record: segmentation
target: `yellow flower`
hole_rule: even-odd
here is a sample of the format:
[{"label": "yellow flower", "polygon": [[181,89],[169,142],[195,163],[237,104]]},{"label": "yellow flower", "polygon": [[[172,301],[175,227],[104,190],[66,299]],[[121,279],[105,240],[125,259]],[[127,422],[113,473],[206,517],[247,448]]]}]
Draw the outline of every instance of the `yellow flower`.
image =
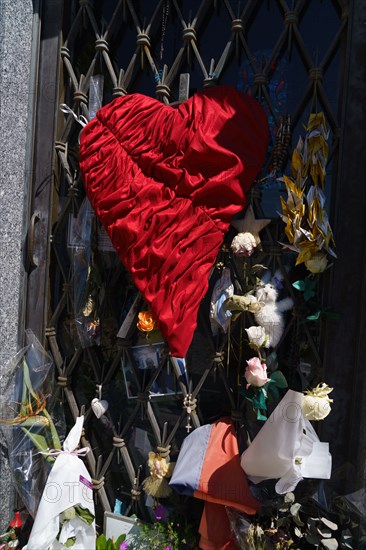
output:
[{"label": "yellow flower", "polygon": [[145,332],[150,332],[156,328],[156,322],[152,315],[153,314],[149,311],[143,311],[139,312],[138,317],[137,327],[140,331]]}]

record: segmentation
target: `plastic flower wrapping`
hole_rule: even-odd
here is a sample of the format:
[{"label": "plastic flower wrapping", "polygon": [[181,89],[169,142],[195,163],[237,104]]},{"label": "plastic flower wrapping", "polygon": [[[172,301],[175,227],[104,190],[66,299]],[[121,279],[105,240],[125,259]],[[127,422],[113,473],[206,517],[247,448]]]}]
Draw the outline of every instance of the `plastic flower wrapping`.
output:
[{"label": "plastic flower wrapping", "polygon": [[69,247],[72,259],[74,306],[74,322],[78,339],[82,347],[86,348],[91,346],[100,344],[100,303],[102,295],[101,288],[102,279],[98,264],[95,260],[96,250],[96,246],[93,241],[92,234],[97,224],[94,212],[90,204],[89,200],[85,198],[79,211],[77,217],[70,219],[69,226]]},{"label": "plastic flower wrapping", "polygon": [[35,516],[44,486],[51,467],[55,461],[54,457],[40,454],[51,448],[61,449],[60,437],[65,433],[65,427],[64,418],[59,406],[59,397],[54,385],[54,367],[51,357],[44,349],[31,331],[26,331],[27,345],[14,356],[3,370],[4,374],[0,381],[2,396],[0,419],[0,425],[6,439],[9,452],[9,459],[15,488],[21,499],[31,516]]},{"label": "plastic flower wrapping", "polygon": [[320,442],[316,433],[309,420],[304,417],[302,410],[304,394],[289,389],[241,457],[241,465],[250,480],[256,484],[268,479],[278,479],[275,488],[278,495],[294,490],[300,480],[304,478],[329,479],[331,472],[331,456],[329,452],[329,444]]}]

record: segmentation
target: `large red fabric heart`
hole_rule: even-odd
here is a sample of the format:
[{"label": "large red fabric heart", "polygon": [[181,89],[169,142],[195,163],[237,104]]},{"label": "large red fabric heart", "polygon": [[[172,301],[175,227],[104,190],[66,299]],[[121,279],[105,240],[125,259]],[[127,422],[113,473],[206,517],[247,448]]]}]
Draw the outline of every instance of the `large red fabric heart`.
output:
[{"label": "large red fabric heart", "polygon": [[120,258],[131,273],[135,284],[147,301],[174,356],[184,357],[193,337],[199,305],[208,287],[209,274],[232,217],[245,207],[245,195],[264,160],[268,139],[268,128],[263,110],[255,100],[228,86],[217,86],[195,94],[177,108],[166,105],[152,98],[139,94],[133,94],[118,98],[99,110],[96,116],[82,131],[80,141],[80,166],[89,200],[106,229]]}]

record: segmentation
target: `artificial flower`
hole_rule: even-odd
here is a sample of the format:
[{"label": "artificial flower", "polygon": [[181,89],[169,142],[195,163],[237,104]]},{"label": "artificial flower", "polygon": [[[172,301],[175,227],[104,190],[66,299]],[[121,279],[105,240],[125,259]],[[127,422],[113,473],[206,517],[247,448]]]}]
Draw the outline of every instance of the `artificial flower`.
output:
[{"label": "artificial flower", "polygon": [[315,254],[313,257],[306,261],[305,260],[305,265],[311,273],[315,273],[314,274],[323,272],[326,268],[328,263],[328,260],[325,254],[319,252],[319,253]]},{"label": "artificial flower", "polygon": [[[266,381],[261,381],[261,385],[247,384],[245,388],[242,388],[241,392],[245,399],[252,403],[253,409],[257,414],[257,420],[267,420],[267,400],[270,399],[275,401],[279,401],[281,396],[281,391],[288,386],[286,379],[280,370],[274,370]],[[249,361],[251,361],[262,369],[259,373],[261,377],[266,376],[266,364],[262,362],[257,358],[254,358]],[[267,361],[270,366],[271,370],[277,368],[276,359],[276,354],[272,353],[267,359]]]},{"label": "artificial flower", "polygon": [[265,328],[261,326],[252,326],[247,329],[245,329],[247,333],[250,347],[257,349],[262,347],[265,346],[266,340],[266,335]]},{"label": "artificial flower", "polygon": [[259,357],[254,357],[247,361],[247,366],[244,374],[245,378],[248,383],[248,386],[252,386],[261,387],[268,382],[267,371],[267,367],[265,363],[260,361]]},{"label": "artificial flower", "polygon": [[154,510],[154,514],[157,521],[159,521],[164,520],[167,516],[167,511],[165,507],[160,504],[158,504]]},{"label": "artificial flower", "polygon": [[249,232],[241,232],[236,235],[233,240],[231,244],[231,248],[234,254],[247,257],[251,256],[253,252],[257,245],[256,240],[253,234]]},{"label": "artificial flower", "polygon": [[302,404],[302,411],[304,416],[309,420],[321,420],[325,418],[330,413],[331,409],[330,403],[334,401],[328,397],[329,393],[334,389],[330,388],[326,383],[321,383],[316,386],[313,390],[309,390],[305,392]]},{"label": "artificial flower", "polygon": [[10,527],[15,528],[20,528],[22,525],[22,521],[20,515],[20,511],[16,511],[13,519],[9,524]]},{"label": "artificial flower", "polygon": [[249,292],[243,296],[239,295],[234,295],[227,299],[224,304],[225,309],[229,310],[233,312],[237,312],[248,311],[252,313],[258,313],[262,308],[264,304],[263,302],[259,302],[258,299]]},{"label": "artificial flower", "polygon": [[156,322],[151,312],[149,311],[143,311],[139,312],[138,317],[137,327],[140,331],[145,332],[150,332],[156,328]]}]

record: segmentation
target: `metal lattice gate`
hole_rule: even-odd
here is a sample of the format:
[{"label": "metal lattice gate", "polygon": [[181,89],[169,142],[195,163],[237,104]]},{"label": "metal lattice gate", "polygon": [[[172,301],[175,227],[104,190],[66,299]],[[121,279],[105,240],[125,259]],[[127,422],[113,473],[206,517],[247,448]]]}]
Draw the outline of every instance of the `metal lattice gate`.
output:
[{"label": "metal lattice gate", "polygon": [[[137,440],[143,435],[154,450],[175,458],[186,432],[188,406],[194,427],[229,413],[240,427],[246,422],[245,402],[240,395],[240,375],[246,355],[243,343],[243,329],[251,324],[249,314],[232,324],[230,339],[215,341],[209,333],[207,297],[202,304],[198,327],[187,360],[189,381],[168,358],[162,359],[152,375],[141,377],[134,352],[141,343],[136,328],[136,316],[143,303],[84,200],[84,193],[78,167],[78,136],[80,129],[73,117],[59,114],[56,147],[57,161],[54,182],[53,201],[50,311],[46,333],[58,372],[58,381],[73,417],[85,412],[85,435],[81,445],[90,444],[92,451],[86,457],[100,511],[112,509],[116,497],[125,502],[127,515],[133,510],[144,516],[144,498],[140,485],[145,475],[146,445]],[[329,198],[337,169],[342,98],[342,77],[348,18],[348,2],[340,0],[319,2],[273,0],[267,1],[204,0],[200,2],[182,0],[140,1],[102,1],[79,0],[65,6],[63,44],[61,48],[62,68],[59,103],[65,103],[89,121],[98,98],[105,104],[122,94],[138,92],[153,96],[168,105],[183,100],[202,87],[228,83],[253,94],[265,105],[273,137],[282,117],[290,116],[294,146],[310,111],[323,109],[330,131],[330,150],[326,186]],[[276,354],[294,387],[301,364],[310,365],[313,377],[320,374],[322,367],[322,325],[307,323],[303,300],[293,290],[293,262],[277,242],[283,240],[283,225],[278,218],[280,185],[268,179],[270,152],[267,164],[252,189],[250,199],[258,217],[271,217],[272,221],[262,234],[262,250],[253,261],[267,266],[273,274],[279,268],[285,279],[285,288],[296,303]],[[230,266],[234,274],[237,293],[242,293],[246,285],[244,264],[231,258],[225,246],[217,260]],[[154,384],[163,373],[173,379],[174,390],[164,395],[153,395]],[[96,397],[107,400],[110,408],[98,419],[92,411],[91,403]],[[103,80],[102,95],[98,96],[98,87]],[[88,311],[88,297],[93,298]],[[317,295],[321,302],[322,287]],[[133,385],[126,372],[134,379]]]}]

